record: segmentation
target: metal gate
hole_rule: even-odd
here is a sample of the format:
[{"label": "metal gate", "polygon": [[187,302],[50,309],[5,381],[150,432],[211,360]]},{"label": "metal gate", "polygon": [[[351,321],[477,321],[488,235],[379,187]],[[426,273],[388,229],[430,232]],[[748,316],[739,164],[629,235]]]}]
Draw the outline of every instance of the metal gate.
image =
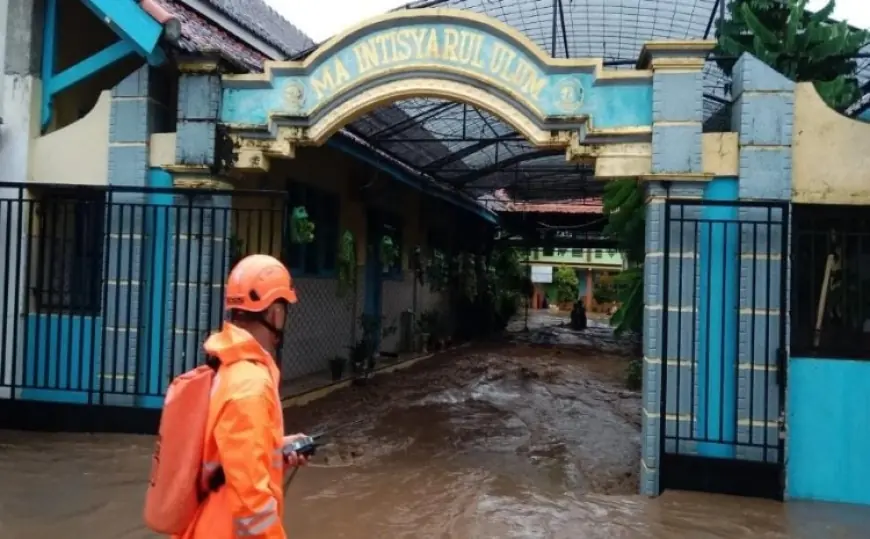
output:
[{"label": "metal gate", "polygon": [[786,332],[789,205],[777,202],[689,200],[665,201],[664,231],[664,254],[662,263],[660,433],[660,489],[694,490],[782,499],[784,464],[783,418],[786,376]]}]

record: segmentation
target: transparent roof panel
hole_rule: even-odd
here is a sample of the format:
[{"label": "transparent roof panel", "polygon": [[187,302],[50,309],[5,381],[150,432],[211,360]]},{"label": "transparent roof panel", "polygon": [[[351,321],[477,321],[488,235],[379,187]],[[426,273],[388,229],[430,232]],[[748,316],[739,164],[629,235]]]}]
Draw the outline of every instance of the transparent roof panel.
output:
[{"label": "transparent roof panel", "polygon": [[[363,137],[380,150],[435,179],[478,194],[503,187],[519,198],[551,199],[590,196],[600,192],[601,182],[592,181],[589,170],[566,162],[563,152],[542,151],[531,146],[511,128],[489,113],[464,104],[422,98],[403,101],[369,113],[348,128]],[[644,43],[653,40],[695,39],[712,38],[721,9],[717,0],[419,0],[402,8],[450,7],[488,15],[514,27],[555,57],[602,57],[609,68],[632,69]],[[712,60],[705,65],[704,106],[705,130],[727,130],[730,122],[729,79]],[[870,78],[870,59],[858,59],[860,80],[864,83]]]}]

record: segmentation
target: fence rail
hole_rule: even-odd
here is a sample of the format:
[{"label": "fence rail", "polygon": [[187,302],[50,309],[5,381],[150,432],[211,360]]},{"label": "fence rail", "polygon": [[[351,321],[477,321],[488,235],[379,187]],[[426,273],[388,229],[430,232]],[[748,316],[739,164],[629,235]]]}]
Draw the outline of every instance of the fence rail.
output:
[{"label": "fence rail", "polygon": [[[284,381],[310,376],[327,369],[329,358],[346,355],[359,336],[359,317],[367,307],[364,266],[357,267],[353,287],[339,295],[336,259],[341,218],[332,195],[312,190],[263,191],[61,186],[27,186],[0,183],[0,314],[0,397],[70,402],[158,407],[170,379],[202,361],[201,345],[206,335],[221,325],[224,279],[235,260],[249,253],[270,253],[283,259],[292,269],[300,298],[289,317],[281,360]],[[378,275],[382,299],[375,303],[389,324],[399,325],[402,312],[434,309],[443,299],[406,274]],[[293,243],[288,229],[293,206],[304,204],[316,226],[315,240],[307,244]],[[396,335],[383,348],[397,347],[400,336]]]}]

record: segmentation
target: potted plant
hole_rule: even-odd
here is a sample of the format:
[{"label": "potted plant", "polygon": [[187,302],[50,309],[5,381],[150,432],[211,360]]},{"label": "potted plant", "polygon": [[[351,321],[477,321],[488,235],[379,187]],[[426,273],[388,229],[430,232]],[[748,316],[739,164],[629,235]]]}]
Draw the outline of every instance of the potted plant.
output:
[{"label": "potted plant", "polygon": [[346,366],[348,362],[348,358],[336,356],[329,360],[330,366],[331,378],[333,381],[337,381],[341,380],[344,374]]},{"label": "potted plant", "polygon": [[371,343],[366,338],[362,338],[350,348],[350,361],[353,374],[358,377],[365,374],[369,366],[373,366],[373,360],[369,357],[373,355]]},{"label": "potted plant", "polygon": [[431,341],[433,333],[436,329],[438,320],[438,313],[433,310],[429,310],[422,313],[417,323],[418,329],[422,352],[427,353],[434,343]]}]

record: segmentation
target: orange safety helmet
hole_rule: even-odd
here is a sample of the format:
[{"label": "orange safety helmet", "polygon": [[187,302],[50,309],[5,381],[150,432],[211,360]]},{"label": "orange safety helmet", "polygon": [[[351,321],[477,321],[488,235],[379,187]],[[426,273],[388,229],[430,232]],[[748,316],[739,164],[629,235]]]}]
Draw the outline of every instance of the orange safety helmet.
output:
[{"label": "orange safety helmet", "polygon": [[231,271],[228,279],[224,306],[226,310],[238,310],[252,312],[263,312],[274,303],[281,300],[291,303],[297,303],[297,297],[290,272],[279,260],[271,256],[262,254],[255,254],[246,257],[239,261]]}]

